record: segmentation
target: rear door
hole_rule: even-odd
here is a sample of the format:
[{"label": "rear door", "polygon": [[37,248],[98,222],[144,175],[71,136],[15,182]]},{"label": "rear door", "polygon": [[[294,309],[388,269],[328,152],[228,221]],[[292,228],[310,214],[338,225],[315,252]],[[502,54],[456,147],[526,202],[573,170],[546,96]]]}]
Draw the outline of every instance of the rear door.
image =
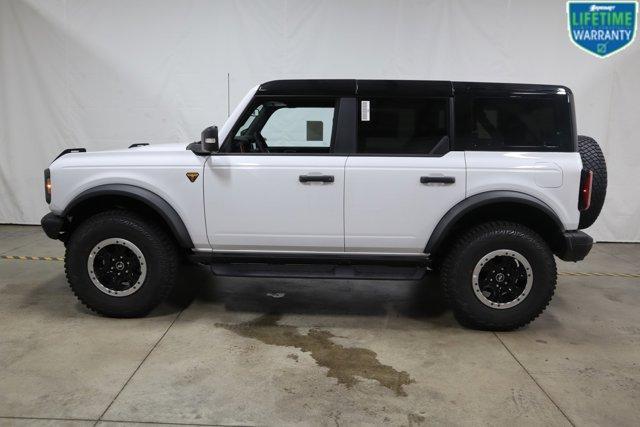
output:
[{"label": "rear door", "polygon": [[423,253],[429,237],[440,219],[450,208],[465,197],[465,162],[464,151],[450,151],[451,98],[438,93],[431,97],[428,92],[419,97],[395,97],[361,94],[356,153],[348,158],[345,169],[345,252],[397,253]]}]

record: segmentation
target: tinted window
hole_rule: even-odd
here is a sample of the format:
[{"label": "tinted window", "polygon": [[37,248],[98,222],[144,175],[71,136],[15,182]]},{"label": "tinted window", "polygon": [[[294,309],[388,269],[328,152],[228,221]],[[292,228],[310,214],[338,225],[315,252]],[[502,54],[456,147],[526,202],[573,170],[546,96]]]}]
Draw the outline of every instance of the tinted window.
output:
[{"label": "tinted window", "polygon": [[237,135],[244,135],[255,119],[259,116],[261,111],[263,107],[263,105],[258,105],[243,124],[238,130]]},{"label": "tinted window", "polygon": [[334,111],[334,107],[311,107],[299,106],[290,108],[288,107],[280,108],[271,115],[262,129],[261,134],[266,139],[268,147],[324,147],[328,149],[330,145],[332,130]]},{"label": "tinted window", "polygon": [[456,97],[456,145],[466,150],[543,151],[571,151],[571,131],[570,106],[564,97],[545,98],[478,98]]},{"label": "tinted window", "polygon": [[414,154],[434,154],[436,150],[440,154],[448,151],[447,122],[448,99],[444,98],[435,99],[389,98],[376,98],[368,99],[362,98],[361,103],[358,136],[358,153],[413,155]]},{"label": "tinted window", "polygon": [[335,100],[273,100],[260,100],[252,107],[252,111],[244,120],[225,151],[248,153],[329,153],[332,139],[335,108]]}]

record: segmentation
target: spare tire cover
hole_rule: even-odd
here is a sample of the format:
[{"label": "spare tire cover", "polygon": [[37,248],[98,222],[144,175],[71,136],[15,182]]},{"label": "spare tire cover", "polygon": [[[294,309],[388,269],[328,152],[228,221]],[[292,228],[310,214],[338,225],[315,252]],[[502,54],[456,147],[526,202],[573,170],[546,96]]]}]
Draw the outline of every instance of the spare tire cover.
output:
[{"label": "spare tire cover", "polygon": [[607,172],[605,158],[597,142],[593,138],[586,136],[578,135],[578,150],[582,159],[583,169],[593,171],[593,184],[590,208],[580,213],[579,229],[583,229],[589,227],[595,222],[599,215],[603,206],[605,199],[607,187]]}]

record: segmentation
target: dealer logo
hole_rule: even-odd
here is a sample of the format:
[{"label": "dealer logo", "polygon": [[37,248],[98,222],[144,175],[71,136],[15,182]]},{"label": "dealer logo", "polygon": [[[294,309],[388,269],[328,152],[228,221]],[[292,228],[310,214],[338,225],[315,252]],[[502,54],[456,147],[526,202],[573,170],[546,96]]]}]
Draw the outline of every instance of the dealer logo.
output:
[{"label": "dealer logo", "polygon": [[599,57],[604,58],[622,50],[633,42],[636,33],[638,4],[636,1],[610,2],[606,1],[600,2],[575,2],[569,1],[567,5],[568,27],[572,42],[585,51]]}]

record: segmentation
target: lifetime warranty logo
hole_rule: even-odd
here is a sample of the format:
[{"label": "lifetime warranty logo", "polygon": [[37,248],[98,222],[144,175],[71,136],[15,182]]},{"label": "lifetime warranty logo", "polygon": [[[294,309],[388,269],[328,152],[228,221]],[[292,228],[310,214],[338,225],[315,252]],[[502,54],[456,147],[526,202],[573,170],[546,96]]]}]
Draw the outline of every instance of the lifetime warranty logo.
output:
[{"label": "lifetime warranty logo", "polygon": [[596,56],[604,58],[622,50],[633,42],[636,33],[638,4],[636,1],[614,2],[567,2],[568,26],[571,40],[580,48]]}]

